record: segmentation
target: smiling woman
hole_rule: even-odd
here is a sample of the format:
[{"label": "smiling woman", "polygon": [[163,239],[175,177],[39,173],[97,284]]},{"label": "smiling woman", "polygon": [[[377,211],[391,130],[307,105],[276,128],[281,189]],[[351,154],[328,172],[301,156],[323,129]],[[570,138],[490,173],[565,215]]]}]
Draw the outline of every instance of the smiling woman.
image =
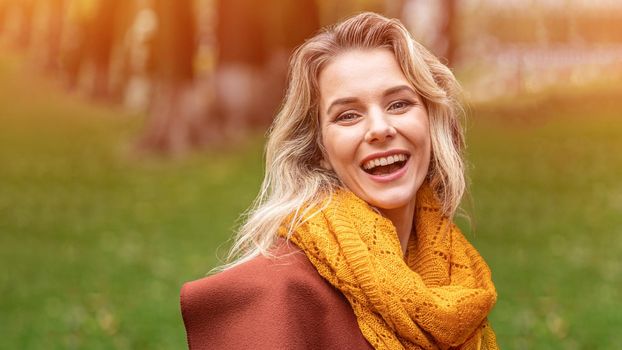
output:
[{"label": "smiling woman", "polygon": [[458,85],[450,70],[413,39],[399,21],[366,12],[322,31],[299,47],[291,58],[289,84],[283,107],[274,121],[266,149],[266,173],[260,193],[232,247],[229,263],[218,274],[185,284],[181,292],[181,306],[190,349],[497,349],[495,336],[486,319],[497,298],[488,266],[451,220],[465,189],[462,155],[463,139],[459,120]]},{"label": "smiling woman", "polygon": [[344,185],[360,198],[377,209],[395,225],[404,253],[411,233],[417,191],[427,176],[431,150],[428,116],[425,106],[402,72],[392,52],[387,49],[376,48],[372,49],[358,49],[345,52],[334,58],[319,74],[320,106],[320,120],[322,139],[326,157],[324,166],[334,171]]}]

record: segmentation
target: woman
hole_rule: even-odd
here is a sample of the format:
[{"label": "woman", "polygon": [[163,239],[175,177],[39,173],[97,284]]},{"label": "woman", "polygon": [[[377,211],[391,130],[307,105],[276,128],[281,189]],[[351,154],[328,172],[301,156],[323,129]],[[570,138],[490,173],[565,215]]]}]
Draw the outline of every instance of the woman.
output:
[{"label": "woman", "polygon": [[401,23],[372,13],[362,13],[320,33],[298,48],[291,59],[289,85],[282,109],[275,119],[266,148],[266,175],[257,201],[235,241],[230,257],[236,259],[218,274],[183,285],[181,295],[182,310],[190,349],[497,349],[495,336],[486,319],[497,297],[489,268],[451,220],[464,191],[463,140],[456,97],[460,89],[451,71],[412,38]]}]

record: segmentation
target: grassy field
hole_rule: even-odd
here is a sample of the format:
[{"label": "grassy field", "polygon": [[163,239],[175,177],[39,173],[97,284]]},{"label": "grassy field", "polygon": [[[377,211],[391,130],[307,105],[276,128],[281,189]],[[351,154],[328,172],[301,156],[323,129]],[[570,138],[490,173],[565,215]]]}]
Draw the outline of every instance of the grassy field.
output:
[{"label": "grassy field", "polygon": [[469,138],[472,169],[475,230],[471,237],[491,265],[500,298],[491,318],[504,349],[622,349],[622,337],[618,331],[622,325],[622,206],[622,97],[604,93],[573,95],[569,93],[565,98],[551,96],[546,100],[495,108],[491,111],[483,111],[474,119]]},{"label": "grassy field", "polygon": [[[16,57],[0,56],[0,293],[0,349],[182,349],[186,347],[178,304],[178,289],[184,281],[202,277],[226,251],[227,241],[239,215],[250,203],[259,185],[262,169],[260,136],[230,151],[209,152],[178,160],[137,157],[129,151],[141,125],[142,117],[108,107],[96,106],[59,92],[59,88],[24,68]],[[473,199],[471,239],[491,265],[500,298],[491,318],[503,349],[622,349],[622,261],[622,181],[622,95],[585,93],[554,95],[474,107],[468,137]]]}]

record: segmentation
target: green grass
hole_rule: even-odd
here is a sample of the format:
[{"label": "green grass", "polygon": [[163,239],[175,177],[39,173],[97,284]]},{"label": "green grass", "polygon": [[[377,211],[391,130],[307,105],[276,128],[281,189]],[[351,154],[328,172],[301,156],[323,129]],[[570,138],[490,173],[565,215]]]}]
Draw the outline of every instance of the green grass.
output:
[{"label": "green grass", "polygon": [[622,101],[604,92],[578,96],[567,92],[565,97],[551,95],[534,104],[499,107],[474,115],[469,136],[469,150],[472,169],[475,227],[472,239],[491,265],[499,296],[499,300],[491,318],[498,332],[499,341],[504,349],[607,349],[622,348],[619,330],[622,325],[622,239],[622,185],[620,181],[622,172]]},{"label": "green grass", "polygon": [[[238,215],[250,203],[259,184],[261,168],[261,148],[244,146],[234,154],[214,152],[177,160],[135,157],[128,151],[140,129],[141,117],[105,107],[91,105],[58,92],[58,88],[21,69],[16,59],[3,57],[0,62],[0,143],[0,293],[0,349],[183,349],[186,345],[178,304],[179,288],[183,282],[201,277],[218,263],[215,251],[229,237]],[[220,250],[220,257],[227,251],[224,245]]]},{"label": "green grass", "polygon": [[[129,150],[142,124],[142,116],[84,102],[83,98],[68,96],[50,82],[25,69],[15,56],[1,55],[0,60],[0,292],[0,349],[182,349],[186,347],[178,304],[178,289],[184,281],[199,278],[218,263],[217,250],[222,256],[238,215],[249,205],[258,188],[262,171],[261,156],[262,139],[258,137],[230,151],[214,151],[173,160],[134,156]],[[622,323],[622,240],[618,239],[622,233],[622,129],[620,96],[545,95],[526,102],[502,101],[486,106],[474,106],[468,138],[471,168],[474,230],[467,234],[491,265],[500,298],[491,316],[502,349],[622,349],[622,337],[618,336]]]}]

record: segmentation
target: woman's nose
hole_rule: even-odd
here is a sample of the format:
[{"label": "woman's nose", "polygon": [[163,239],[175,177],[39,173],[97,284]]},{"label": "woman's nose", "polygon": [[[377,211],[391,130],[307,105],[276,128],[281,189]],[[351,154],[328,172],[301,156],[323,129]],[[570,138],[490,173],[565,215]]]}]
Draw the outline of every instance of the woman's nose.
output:
[{"label": "woman's nose", "polygon": [[373,111],[375,112],[370,112],[368,116],[369,126],[365,136],[365,141],[369,143],[384,142],[387,138],[391,138],[395,136],[396,130],[389,120],[385,114],[380,111]]}]

